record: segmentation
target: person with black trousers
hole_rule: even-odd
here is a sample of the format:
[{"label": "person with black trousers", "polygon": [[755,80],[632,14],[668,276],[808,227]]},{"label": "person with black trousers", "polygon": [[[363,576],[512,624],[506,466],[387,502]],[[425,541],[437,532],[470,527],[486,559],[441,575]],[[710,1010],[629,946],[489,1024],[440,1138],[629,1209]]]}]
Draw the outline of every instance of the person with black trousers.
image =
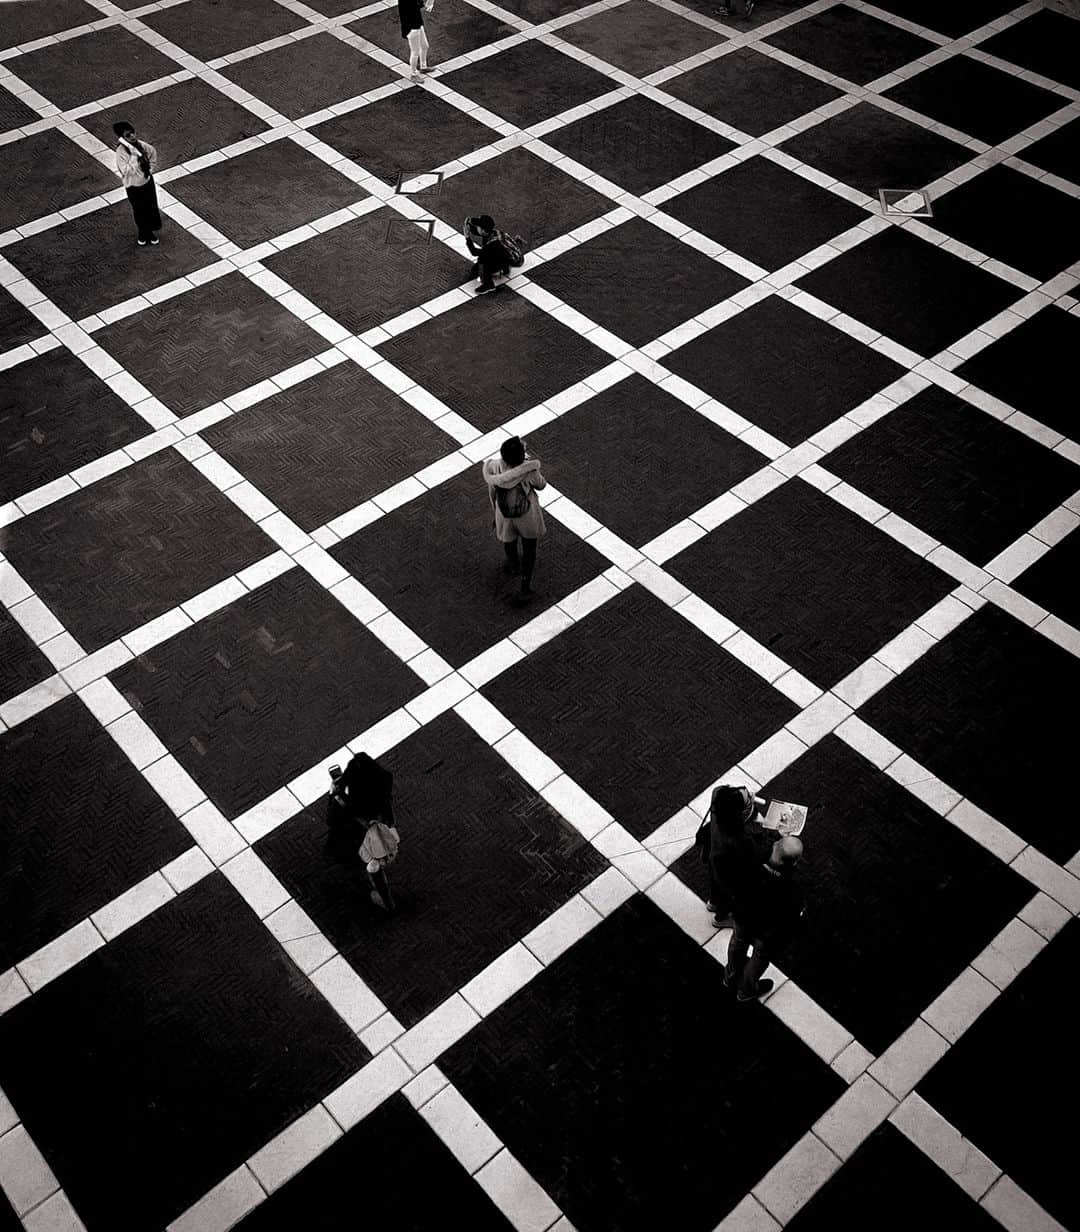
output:
[{"label": "person with black trousers", "polygon": [[766,832],[755,823],[767,804],[744,787],[721,785],[714,790],[707,819],[700,829],[696,842],[709,874],[709,900],[706,906],[713,915],[714,927],[733,927],[735,906],[746,886],[756,879],[761,864],[769,854]]},{"label": "person with black trousers", "polygon": [[331,790],[328,798],[326,819],[329,833],[326,848],[331,859],[359,870],[359,866],[364,866],[370,885],[371,898],[375,905],[387,911],[394,911],[394,900],[385,868],[377,861],[367,862],[361,856],[360,851],[371,825],[376,821],[396,829],[392,799],[393,776],[363,751],[351,758],[343,774],[339,767],[331,767]]},{"label": "person with black trousers", "polygon": [[133,125],[126,121],[117,121],[112,127],[118,138],[116,157],[116,172],[124,185],[132,210],[137,229],[137,246],[158,245],[159,241],[156,234],[162,227],[153,175],[157,168],[157,151],[150,143],[138,140]]},{"label": "person with black trousers", "polygon": [[497,229],[491,215],[467,216],[464,225],[464,235],[467,249],[476,259],[471,273],[479,279],[479,285],[474,289],[477,295],[497,290],[493,279],[497,275],[504,277],[509,275],[511,267],[520,266],[523,262],[522,243],[521,237],[510,237]]},{"label": "person with black trousers", "polygon": [[741,896],[735,907],[735,930],[730,942],[724,977],[724,988],[736,990],[738,1002],[743,1003],[760,998],[772,990],[775,981],[759,978],[768,966],[771,954],[788,942],[805,911],[804,897],[795,875],[796,866],[803,853],[803,843],[795,836],[785,836],[775,840],[767,863],[759,867],[759,876]]}]

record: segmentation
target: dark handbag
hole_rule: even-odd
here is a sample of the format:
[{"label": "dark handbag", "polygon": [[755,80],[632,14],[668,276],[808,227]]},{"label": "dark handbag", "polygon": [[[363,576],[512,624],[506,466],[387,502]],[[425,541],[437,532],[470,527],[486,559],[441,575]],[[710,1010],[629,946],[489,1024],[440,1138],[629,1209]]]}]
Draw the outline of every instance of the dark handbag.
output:
[{"label": "dark handbag", "polygon": [[708,866],[711,856],[711,811],[694,834],[694,847],[697,851],[702,864]]}]

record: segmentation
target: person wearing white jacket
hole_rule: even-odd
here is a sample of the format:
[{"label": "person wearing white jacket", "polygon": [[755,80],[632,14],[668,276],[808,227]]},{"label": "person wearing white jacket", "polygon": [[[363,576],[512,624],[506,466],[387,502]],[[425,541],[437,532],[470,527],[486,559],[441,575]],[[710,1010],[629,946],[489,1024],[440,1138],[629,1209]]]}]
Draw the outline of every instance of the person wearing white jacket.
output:
[{"label": "person wearing white jacket", "polygon": [[[528,457],[524,440],[512,436],[502,443],[499,457],[493,457],[483,463],[483,472],[493,513],[493,529],[497,540],[503,544],[509,572],[522,575],[521,595],[523,602],[534,595],[531,583],[536,561],[537,540],[547,534],[543,514],[536,491],[547,487],[539,459]],[[521,540],[521,556],[519,561],[518,540]]]},{"label": "person wearing white jacket", "polygon": [[157,150],[147,142],[138,140],[133,126],[128,121],[120,121],[112,125],[118,139],[116,155],[116,173],[123,183],[131,205],[137,229],[137,243],[139,247],[159,244],[156,234],[162,227],[153,175],[157,167]]}]

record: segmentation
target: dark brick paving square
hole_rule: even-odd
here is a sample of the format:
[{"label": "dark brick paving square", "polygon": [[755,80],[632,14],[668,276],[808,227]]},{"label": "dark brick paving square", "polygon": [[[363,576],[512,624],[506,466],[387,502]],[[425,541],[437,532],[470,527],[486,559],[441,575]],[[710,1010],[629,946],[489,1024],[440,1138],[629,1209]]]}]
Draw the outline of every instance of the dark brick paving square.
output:
[{"label": "dark brick paving square", "polygon": [[1063,978],[1080,962],[1080,925],[1073,919],[981,1016],[919,1085],[919,1093],[965,1136],[1065,1228],[1080,1223],[1080,1202],[1073,1179],[1070,1135],[1059,1128],[1080,1094],[1075,1067],[1061,1064],[1075,1036],[1076,1014],[1063,994]]},{"label": "dark brick paving square", "polygon": [[46,327],[4,288],[0,286],[0,354],[42,336],[47,332]]},{"label": "dark brick paving square", "polygon": [[52,664],[38,649],[21,627],[8,612],[6,608],[0,608],[0,701],[6,701],[55,673]]},{"label": "dark brick paving square", "polygon": [[214,0],[189,0],[188,3],[145,15],[142,19],[146,24],[188,52],[204,60],[210,60],[272,39],[299,29],[307,22],[271,0],[232,0],[226,5]]},{"label": "dark brick paving square", "polygon": [[748,134],[760,136],[839,97],[841,92],[836,88],[798,71],[748,47],[744,47],[663,83],[663,90]]},{"label": "dark brick paving square", "polygon": [[420,692],[424,686],[410,670],[302,569],[294,569],[120,668],[112,678],[184,767],[192,774],[223,813],[234,818]]},{"label": "dark brick paving square", "polygon": [[1041,10],[978,45],[980,50],[1075,89],[1080,89],[1080,22],[1061,13],[1048,10]]},{"label": "dark brick paving square", "polygon": [[[437,11],[425,16],[425,25],[431,47],[430,64],[436,65],[518,33],[516,28],[466,3],[441,5]],[[400,20],[395,6],[350,23],[346,28],[387,51],[407,59],[408,53],[407,44],[400,34]],[[357,7],[350,2],[349,7]]]},{"label": "dark brick paving square", "polygon": [[179,70],[176,62],[158,51],[147,42],[118,25],[81,35],[76,39],[50,45],[7,61],[10,70],[63,111],[95,99],[136,87],[150,81],[169,76]]},{"label": "dark brick paving square", "polygon": [[959,257],[893,226],[800,279],[795,285],[920,354],[931,357],[1020,298],[1022,290]]},{"label": "dark brick paving square", "polygon": [[206,430],[204,438],[298,524],[310,531],[388,488],[456,448],[456,442],[358,366],[344,362]]},{"label": "dark brick paving square", "polygon": [[536,41],[528,41],[450,73],[443,79],[446,85],[490,110],[506,121],[524,128],[593,99],[615,88],[616,83],[570,56]]},{"label": "dark brick paving square", "polygon": [[[612,201],[520,146],[444,181],[438,194],[425,200],[425,209],[457,229],[461,227],[463,218],[480,210],[492,215],[502,227],[524,236],[528,248],[535,248],[613,209]],[[525,271],[531,276],[530,263],[526,255]]]},{"label": "dark brick paving square", "polygon": [[88,653],[150,620],[275,550],[276,545],[197,471],[172,451],[165,451],[106,478],[11,525],[5,554]]},{"label": "dark brick paving square", "polygon": [[558,459],[558,489],[595,516],[619,536],[639,547],[763,466],[763,456],[705,419],[644,377],[635,374],[530,435],[529,446],[542,458]]},{"label": "dark brick paving square", "polygon": [[169,188],[189,208],[242,247],[250,247],[366,198],[366,191],[290,140],[284,138],[170,183]]},{"label": "dark brick paving square", "polygon": [[215,872],[4,1015],[0,1025],[2,1086],[88,1228],[128,1232],[165,1225],[363,1064],[369,1054],[221,875]]},{"label": "dark brick paving square", "polygon": [[321,124],[310,130],[312,134],[387,183],[396,185],[399,173],[431,170],[498,139],[495,131],[470,118],[457,108],[421,89],[407,89]]},{"label": "dark brick paving square", "polygon": [[467,280],[470,268],[466,259],[443,244],[396,242],[397,236],[387,241],[388,222],[402,217],[390,208],[381,208],[264,260],[265,265],[351,332],[360,334],[440,295]]},{"label": "dark brick paving square", "polygon": [[506,0],[502,7],[528,22],[539,24],[586,6],[584,0]]},{"label": "dark brick paving square", "polygon": [[1034,85],[965,55],[958,55],[931,67],[887,91],[885,95],[903,105],[992,145],[998,144],[1067,104],[1065,97]]},{"label": "dark brick paving square", "polygon": [[642,346],[747,286],[745,279],[642,219],[634,218],[529,271],[530,279],[634,346]]},{"label": "dark brick paving square", "polygon": [[937,45],[921,37],[841,3],[767,36],[768,43],[828,72],[860,85],[866,84],[934,50]]},{"label": "dark brick paving square", "polygon": [[650,593],[633,586],[484,686],[489,699],[637,838],[646,836],[794,715],[794,704]]},{"label": "dark brick paving square", "polygon": [[[268,125],[245,108],[199,79],[191,79],[124,102],[122,106],[123,115],[157,150],[161,169],[173,166],[267,131]],[[110,108],[83,118],[80,123],[110,147],[115,149],[116,137],[112,130],[115,109]]]},{"label": "dark brick paving square", "polygon": [[66,313],[76,319],[103,310],[213,263],[217,259],[213,251],[180,227],[167,223],[161,234],[161,243],[153,252],[136,246],[136,230],[129,203],[125,200],[34,235],[4,250],[5,257]]},{"label": "dark brick paving square", "polygon": [[395,775],[395,814],[406,845],[392,875],[398,910],[394,918],[378,920],[378,944],[372,944],[373,913],[363,872],[330,863],[325,852],[324,802],[277,828],[256,849],[333,944],[403,1024],[412,1026],[606,869],[607,862],[455,714],[447,714],[428,725],[379,761]]},{"label": "dark brick paving square", "polygon": [[[996,936],[1033,895],[1029,883],[833,735],[828,736],[761,789],[767,797],[808,801],[813,809],[806,835],[807,853],[800,865],[800,880],[809,906],[804,923],[776,958],[787,974],[821,1006],[875,1054],[884,1051]],[[673,871],[705,897],[707,893],[705,870],[693,849],[677,860]]]},{"label": "dark brick paving square", "polygon": [[16,498],[148,433],[151,429],[101,380],[66,349],[56,349],[4,371],[0,387],[0,501]]},{"label": "dark brick paving square", "polygon": [[354,10],[357,6],[354,0],[310,0],[308,7],[312,8],[321,14],[327,17],[339,16],[344,13]]},{"label": "dark brick paving square", "polygon": [[907,20],[955,38],[962,36],[997,19],[1016,8],[1016,0],[951,0],[947,6],[936,0],[877,0],[875,7],[895,14]]},{"label": "dark brick paving square", "polygon": [[790,155],[875,198],[880,188],[920,188],[970,160],[974,152],[962,145],[870,103],[862,102],[844,112],[808,129],[783,143],[779,148]]},{"label": "dark brick paving square", "polygon": [[39,114],[5,89],[0,91],[0,133],[25,126],[34,122],[40,118]]},{"label": "dark brick paving square", "polygon": [[0,231],[58,211],[116,187],[118,181],[104,166],[57,130],[49,129],[32,136],[0,146]]},{"label": "dark brick paving square", "polygon": [[807,484],[791,481],[758,501],[668,562],[667,570],[780,657],[822,687],[831,687],[955,587],[955,580]]},{"label": "dark brick paving square", "polygon": [[1076,440],[1080,440],[1080,420],[1074,400],[1061,395],[1072,383],[1074,368],[1070,358],[1080,346],[1080,319],[1052,305],[1028,319],[964,363],[956,370],[957,374],[1042,423]]},{"label": "dark brick paving square", "polygon": [[645,193],[730,151],[733,143],[704,127],[640,95],[633,96],[576,121],[545,138],[547,143],[602,176],[637,194]]},{"label": "dark brick paving square", "polygon": [[892,361],[775,295],[758,303],[664,357],[664,365],[791,446],[799,443],[903,375],[903,369]]},{"label": "dark brick paving square", "polygon": [[1012,583],[1013,587],[1076,628],[1080,628],[1080,590],[1075,583],[1080,574],[1080,535],[1073,531],[1038,561],[1026,570]]},{"label": "dark brick paving square", "polygon": [[296,119],[398,79],[396,75],[373,59],[329,34],[321,33],[311,37],[225,67],[222,74],[289,118]]},{"label": "dark brick paving square", "polygon": [[1075,743],[1070,725],[1060,720],[1060,704],[1080,683],[1080,666],[1073,655],[988,603],[871,699],[859,713],[870,724],[957,791],[1054,860],[1062,863],[1072,858],[1078,848],[1076,819],[1070,810],[1055,807],[1053,802],[1068,795],[1068,770],[1075,758]]},{"label": "dark brick paving square", "polygon": [[828,469],[976,564],[985,564],[1077,490],[1080,471],[1067,460],[943,390],[930,387],[836,449],[827,458]]},{"label": "dark brick paving square", "polygon": [[754,157],[663,204],[664,211],[744,257],[768,269],[775,270],[867,219],[866,211],[765,158]]},{"label": "dark brick paving square", "polygon": [[189,415],[328,349],[325,340],[239,273],[211,282],[97,331],[94,339],[181,417]]},{"label": "dark brick paving square", "polygon": [[1029,275],[1045,281],[1080,258],[1080,201],[1009,166],[998,165],[933,201],[933,227]]},{"label": "dark brick paving square", "polygon": [[1080,117],[1063,125],[1049,135],[1026,147],[1022,153],[1023,160],[1041,169],[1080,184]]},{"label": "dark brick paving square", "polygon": [[[456,1224],[473,1232],[511,1232],[511,1224],[402,1095],[392,1096],[235,1226],[236,1232],[293,1232],[301,1226],[308,1232],[355,1232],[360,1207],[365,1225],[393,1227],[398,1232],[426,1232],[444,1225],[451,1210]],[[378,1176],[378,1183],[365,1183],[361,1199],[357,1190],[357,1179]]]},{"label": "dark brick paving square", "polygon": [[5,969],[26,957],[192,846],[188,833],[80,700],[70,695],[0,736],[0,753],[7,785],[0,807],[0,878],[8,923],[0,940],[0,963]]},{"label": "dark brick paving square", "polygon": [[649,900],[636,895],[439,1058],[438,1065],[581,1232],[646,1230],[673,1226],[698,1229],[713,1228],[842,1091],[842,1081],[773,1016],[755,1006],[739,1006],[723,992],[718,966]]},{"label": "dark brick paving square", "polygon": [[[461,665],[609,567],[609,562],[553,518],[546,518],[548,534],[539,545],[535,579],[536,599],[525,609],[514,605],[520,583],[503,572],[504,556],[492,533],[490,505],[478,465],[397,509],[332,548],[331,554],[405,621],[408,626],[456,666]],[[556,473],[549,468],[550,482],[557,483]]]},{"label": "dark brick paving square", "polygon": [[983,1207],[974,1202],[949,1175],[888,1122],[875,1130],[786,1226],[787,1232],[831,1232],[840,1227],[873,1227],[876,1232],[905,1232],[930,1222],[960,1232],[998,1232],[1001,1226]]},{"label": "dark brick paving square", "polygon": [[[526,300],[506,290],[498,295],[476,299],[389,340],[378,348],[381,354],[481,430],[489,430],[609,364],[610,356]],[[478,337],[484,337],[484,347],[475,346]],[[507,355],[514,358],[512,371],[507,364]]]},{"label": "dark brick paving square", "polygon": [[561,29],[560,38],[635,76],[643,77],[725,41],[725,37],[642,0],[629,0],[625,4]]},{"label": "dark brick paving square", "polygon": [[101,19],[101,12],[82,0],[38,0],[31,4],[5,4],[0,10],[0,48],[7,48],[23,44]]}]

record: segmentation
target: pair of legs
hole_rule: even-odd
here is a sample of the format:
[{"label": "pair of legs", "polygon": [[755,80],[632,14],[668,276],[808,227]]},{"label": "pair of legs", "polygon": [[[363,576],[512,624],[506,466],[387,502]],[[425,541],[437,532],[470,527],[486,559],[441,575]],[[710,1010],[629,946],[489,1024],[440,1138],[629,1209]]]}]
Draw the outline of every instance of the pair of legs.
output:
[{"label": "pair of legs", "polygon": [[377,865],[374,872],[369,864],[366,871],[370,883],[372,902],[389,912],[394,910],[394,902],[387,873],[384,869]]},{"label": "pair of legs", "polygon": [[162,224],[157,204],[156,191],[152,178],[147,184],[137,187],[130,187],[126,190],[137,229],[137,241],[140,246],[159,243],[155,233],[161,229]]},{"label": "pair of legs", "polygon": [[755,935],[736,920],[734,932],[729,944],[727,964],[725,969],[724,982],[727,988],[736,988],[739,1001],[748,1001],[754,999],[771,989],[772,981],[761,981],[760,977],[767,968],[769,961],[769,947],[766,939]]},{"label": "pair of legs", "polygon": [[[735,15],[735,9],[733,0],[726,0],[726,2],[722,2],[720,7],[723,16],[731,16]],[[742,0],[742,16],[747,18],[751,16],[754,8],[754,0]]]},{"label": "pair of legs", "polygon": [[429,45],[425,30],[422,26],[417,29],[410,30],[407,36],[410,54],[409,62],[411,74],[414,80],[418,79],[421,73],[428,70],[428,59]]},{"label": "pair of legs", "polygon": [[503,544],[504,549],[511,572],[516,573],[520,571],[522,578],[522,594],[532,594],[531,581],[535,566],[537,546],[537,539],[521,537],[522,546],[520,563],[518,551],[518,539]]},{"label": "pair of legs", "polygon": [[480,289],[485,290],[494,289],[494,275],[504,276],[509,274],[510,267],[508,257],[504,248],[496,239],[484,245],[477,257],[474,269],[480,280]]}]

